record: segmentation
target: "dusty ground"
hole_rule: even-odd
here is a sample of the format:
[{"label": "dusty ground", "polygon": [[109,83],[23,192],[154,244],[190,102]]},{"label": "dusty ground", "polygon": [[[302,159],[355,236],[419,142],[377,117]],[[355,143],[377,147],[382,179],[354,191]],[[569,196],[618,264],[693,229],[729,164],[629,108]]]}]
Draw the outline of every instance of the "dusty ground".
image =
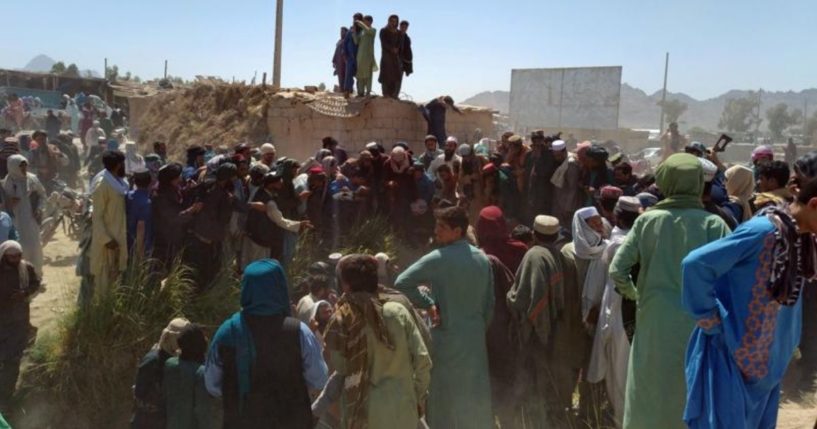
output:
[{"label": "dusty ground", "polygon": [[31,323],[41,331],[52,328],[57,319],[75,304],[80,279],[75,274],[75,264],[78,252],[77,242],[66,237],[61,228],[56,235],[54,240],[48,243],[44,250],[45,259],[44,278],[46,285],[46,291],[36,297],[32,303],[31,314],[32,319]]},{"label": "dusty ground", "polygon": [[[35,298],[32,304],[32,324],[39,328],[40,333],[53,329],[60,316],[75,305],[79,281],[74,272],[74,265],[77,255],[77,242],[66,237],[60,229],[53,240],[44,248],[46,266],[44,273],[47,291]],[[778,429],[811,429],[817,419],[817,377],[812,367],[817,365],[806,365],[801,361],[796,361],[790,368],[784,383],[784,401],[779,412]],[[24,429],[33,428],[56,427],[53,422],[42,421],[48,419],[43,415],[35,416],[36,412],[32,412],[36,405],[27,400],[24,407],[28,409],[27,416],[21,419],[16,427]]]}]

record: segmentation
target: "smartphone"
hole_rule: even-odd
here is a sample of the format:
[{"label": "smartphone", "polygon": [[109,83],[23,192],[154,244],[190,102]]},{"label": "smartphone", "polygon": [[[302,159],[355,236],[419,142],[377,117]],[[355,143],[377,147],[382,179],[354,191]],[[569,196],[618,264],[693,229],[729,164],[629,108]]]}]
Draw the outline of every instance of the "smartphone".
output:
[{"label": "smartphone", "polygon": [[725,134],[721,134],[721,135],[718,140],[715,144],[713,148],[714,153],[715,152],[724,152],[728,144],[732,142],[733,140],[732,138]]}]

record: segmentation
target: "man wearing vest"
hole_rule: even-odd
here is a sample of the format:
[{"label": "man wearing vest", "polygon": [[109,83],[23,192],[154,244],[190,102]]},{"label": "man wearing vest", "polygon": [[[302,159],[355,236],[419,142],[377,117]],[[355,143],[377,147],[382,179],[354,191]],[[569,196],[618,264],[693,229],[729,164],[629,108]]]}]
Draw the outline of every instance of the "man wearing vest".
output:
[{"label": "man wearing vest", "polygon": [[244,261],[245,265],[260,259],[270,258],[280,261],[283,253],[283,231],[299,232],[312,227],[309,221],[298,221],[285,219],[275,201],[275,195],[283,186],[282,176],[277,172],[271,172],[266,175],[262,182],[262,188],[257,191],[252,199],[252,203],[263,203],[264,211],[249,210],[246,227],[248,237],[245,241],[244,252],[245,256]]}]

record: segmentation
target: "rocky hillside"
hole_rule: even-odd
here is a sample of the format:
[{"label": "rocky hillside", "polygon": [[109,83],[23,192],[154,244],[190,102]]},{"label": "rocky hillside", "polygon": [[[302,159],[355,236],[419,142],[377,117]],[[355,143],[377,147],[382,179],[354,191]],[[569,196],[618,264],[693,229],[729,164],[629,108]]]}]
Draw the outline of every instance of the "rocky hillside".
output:
[{"label": "rocky hillside", "polygon": [[[642,90],[631,86],[622,83],[619,126],[629,128],[656,128],[659,120],[660,110],[656,103],[661,99],[661,92],[657,91],[652,94],[648,94]],[[685,103],[689,106],[687,111],[681,116],[680,121],[683,128],[701,127],[707,130],[717,130],[717,125],[722,111],[727,100],[747,96],[750,91],[744,90],[732,90],[717,97],[704,100],[697,100],[683,93],[668,93],[667,99],[677,99]],[[804,101],[808,101],[808,111],[813,112],[817,111],[817,89],[809,89],[798,92],[790,91],[784,92],[763,92],[761,99],[761,110],[764,114],[764,126],[765,124],[765,111],[777,103],[786,103],[792,108],[803,109]],[[506,114],[509,110],[509,91],[494,91],[480,93],[461,102],[465,104],[489,107]]]}]

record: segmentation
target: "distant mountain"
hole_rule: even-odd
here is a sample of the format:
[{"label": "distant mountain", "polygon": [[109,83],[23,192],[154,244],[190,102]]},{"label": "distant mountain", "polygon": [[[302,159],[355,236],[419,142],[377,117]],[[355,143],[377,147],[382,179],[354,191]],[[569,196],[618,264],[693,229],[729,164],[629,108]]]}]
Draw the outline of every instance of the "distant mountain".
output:
[{"label": "distant mountain", "polygon": [[[619,126],[625,128],[657,128],[661,110],[657,104],[661,98],[661,90],[649,95],[644,91],[624,83],[621,89],[621,97],[619,117]],[[667,100],[677,99],[688,104],[688,109],[679,119],[682,130],[697,127],[713,131],[718,129],[717,125],[727,100],[748,96],[749,90],[731,90],[719,96],[704,100],[697,100],[683,93],[667,92]],[[761,92],[761,110],[764,121],[760,129],[764,130],[766,124],[765,111],[778,103],[785,103],[792,109],[803,109],[806,101],[810,112],[817,111],[817,89],[812,88],[796,92],[792,91],[778,92]],[[463,104],[488,107],[505,114],[509,113],[509,91],[494,91],[480,93],[463,101]]]},{"label": "distant mountain", "polygon": [[27,63],[27,65],[21,70],[32,72],[49,72],[56,61],[46,55],[41,54],[35,57]]},{"label": "distant mountain", "polygon": [[509,91],[485,91],[487,92],[482,92],[462,102],[462,104],[489,107],[506,115],[509,111]]},{"label": "distant mountain", "polygon": [[[53,65],[58,62],[46,55],[42,54],[31,59],[26,66],[20,70],[29,72],[40,73],[49,73],[51,70]],[[96,78],[101,78],[102,74],[94,70],[86,69],[81,69],[79,72],[82,77],[90,76]],[[71,64],[68,62],[63,62],[67,65]]]}]

